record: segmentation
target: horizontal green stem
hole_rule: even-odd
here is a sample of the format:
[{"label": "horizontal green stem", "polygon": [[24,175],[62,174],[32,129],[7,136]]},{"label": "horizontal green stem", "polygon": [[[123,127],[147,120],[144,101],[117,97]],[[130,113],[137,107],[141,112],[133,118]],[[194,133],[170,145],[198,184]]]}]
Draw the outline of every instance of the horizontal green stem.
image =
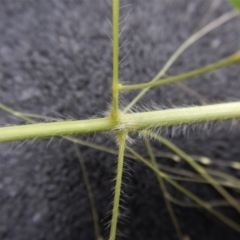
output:
[{"label": "horizontal green stem", "polygon": [[77,134],[86,134],[96,132],[102,132],[107,131],[114,127],[111,118],[100,118],[98,119],[80,120],[70,121],[66,121],[46,123],[40,123],[32,124],[17,126],[12,126],[0,128],[0,142],[5,142],[23,140],[39,138],[48,138],[60,136],[67,136]]},{"label": "horizontal green stem", "polygon": [[216,104],[204,106],[198,106],[183,108],[179,108],[164,110],[149,112],[126,114],[122,115],[122,119],[121,120],[122,124],[128,131],[132,131],[146,129],[153,127],[166,127],[184,124],[191,124],[211,121],[233,119],[240,118],[240,102],[234,102],[232,103],[228,103]]},{"label": "horizontal green stem", "polygon": [[145,88],[149,88],[157,86],[164,85],[177,82],[183,80],[201,75],[205,74],[211,71],[221,68],[234,64],[239,63],[240,61],[240,52],[238,52],[223,60],[206,66],[192,71],[175,76],[162,80],[155,82],[152,81],[147,83],[128,85],[124,85],[120,86],[120,90],[133,90]]},{"label": "horizontal green stem", "polygon": [[126,114],[120,114],[120,120],[117,124],[107,117],[94,119],[84,120],[67,121],[48,123],[28,124],[30,125],[12,126],[4,127],[0,128],[0,142],[4,142],[42,138],[48,138],[60,136],[66,136],[78,134],[85,134],[98,132],[115,131],[126,131],[128,132],[137,131],[154,127],[166,127],[184,124],[191,124],[212,121],[224,120],[240,118],[240,102],[233,102],[231,103],[225,103],[202,106],[198,106],[183,108],[176,108],[172,109],[155,111]]}]

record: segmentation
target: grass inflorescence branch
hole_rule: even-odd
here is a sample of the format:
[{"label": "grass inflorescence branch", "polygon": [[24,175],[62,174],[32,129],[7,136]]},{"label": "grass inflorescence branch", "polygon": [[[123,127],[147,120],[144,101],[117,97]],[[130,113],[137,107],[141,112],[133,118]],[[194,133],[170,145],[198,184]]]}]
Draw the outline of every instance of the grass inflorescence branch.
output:
[{"label": "grass inflorescence branch", "polygon": [[240,62],[240,52],[237,52],[231,56],[218,62],[208,65],[202,68],[201,68],[181,74],[177,76],[170,77],[162,80],[156,81],[152,81],[147,83],[128,85],[122,85],[119,90],[133,90],[145,88],[150,88],[163,85],[174,83],[190,78],[205,74],[211,71],[221,68],[226,67],[230,65],[235,64]]}]

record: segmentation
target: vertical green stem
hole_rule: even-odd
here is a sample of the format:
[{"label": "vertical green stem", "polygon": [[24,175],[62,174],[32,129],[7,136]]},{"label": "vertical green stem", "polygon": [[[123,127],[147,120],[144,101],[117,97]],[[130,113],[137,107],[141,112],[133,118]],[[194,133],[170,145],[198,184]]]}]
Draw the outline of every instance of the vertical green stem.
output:
[{"label": "vertical green stem", "polygon": [[126,132],[123,132],[118,134],[119,147],[118,158],[117,175],[116,179],[115,190],[113,206],[113,210],[111,223],[110,236],[109,240],[115,240],[116,236],[117,226],[119,211],[120,198],[122,181],[123,166],[124,160],[125,143],[127,134]]},{"label": "vertical green stem", "polygon": [[113,53],[112,59],[113,57],[113,71],[112,90],[112,109],[111,116],[114,121],[117,121],[118,119],[118,95],[119,89],[118,91],[119,79],[119,0],[112,0],[112,17],[113,27],[112,31],[113,43]]}]

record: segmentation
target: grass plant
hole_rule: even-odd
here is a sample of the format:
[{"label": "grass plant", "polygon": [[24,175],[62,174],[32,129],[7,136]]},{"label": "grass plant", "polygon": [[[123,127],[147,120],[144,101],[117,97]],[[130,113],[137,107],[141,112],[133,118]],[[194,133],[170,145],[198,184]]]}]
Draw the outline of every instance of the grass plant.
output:
[{"label": "grass plant", "polygon": [[[208,33],[239,15],[236,9],[221,16],[196,32],[182,44],[153,79],[146,83],[127,85],[119,82],[119,18],[120,0],[112,0],[112,39],[113,43],[112,56],[113,67],[112,84],[112,102],[110,110],[104,117],[98,117],[81,120],[62,120],[46,117],[39,115],[19,112],[14,110],[2,103],[0,105],[0,109],[13,115],[23,120],[29,124],[14,126],[0,127],[0,143],[57,137],[62,137],[75,144],[91,205],[94,224],[95,235],[97,240],[103,239],[98,223],[99,219],[95,205],[90,182],[88,178],[86,168],[77,144],[88,146],[106,152],[117,155],[117,170],[111,221],[109,240],[115,240],[117,235],[122,181],[122,177],[124,170],[124,156],[139,161],[154,172],[158,180],[165,202],[168,211],[179,240],[186,239],[181,229],[172,204],[185,204],[171,196],[166,185],[169,184],[178,191],[183,193],[188,198],[192,200],[192,206],[199,206],[236,231],[240,233],[240,224],[229,218],[216,209],[216,206],[225,205],[230,206],[240,214],[240,202],[225,188],[239,189],[240,183],[239,179],[217,170],[210,170],[204,167],[209,164],[226,165],[224,161],[215,161],[205,156],[191,156],[162,136],[151,130],[164,129],[170,127],[213,122],[216,121],[235,120],[240,118],[240,101],[229,102],[214,104],[206,104],[199,106],[179,107],[163,110],[154,110],[138,112],[132,110],[135,104],[152,88],[175,83],[204,74],[217,69],[240,63],[240,52],[234,53],[230,56],[219,61],[191,71],[174,76],[167,77],[167,71],[176,60],[186,49]],[[202,182],[211,186],[222,198],[222,202],[205,201],[179,183],[181,181]],[[116,140],[117,150],[111,149],[73,137],[77,135],[91,134],[109,132]],[[177,171],[159,163],[156,158],[160,156],[177,161],[184,160],[194,170]],[[143,156],[132,148],[128,140],[136,133],[142,136],[146,146],[147,157]],[[143,89],[123,110],[120,105],[119,95],[121,91]],[[156,152],[152,146],[150,138],[164,145],[173,153],[165,152]],[[239,169],[240,165],[237,160],[228,165],[235,169]],[[45,123],[38,123],[36,119],[41,119],[49,121]],[[231,1],[235,7],[239,6],[238,1]],[[195,94],[185,86],[186,89]]]}]

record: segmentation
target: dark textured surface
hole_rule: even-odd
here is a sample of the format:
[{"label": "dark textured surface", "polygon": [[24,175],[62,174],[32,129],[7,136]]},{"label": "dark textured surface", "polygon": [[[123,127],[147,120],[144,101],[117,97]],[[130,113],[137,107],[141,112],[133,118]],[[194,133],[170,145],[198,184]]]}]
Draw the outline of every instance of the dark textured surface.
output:
[{"label": "dark textured surface", "polygon": [[[85,118],[107,110],[110,100],[111,66],[111,43],[106,34],[111,35],[111,28],[108,21],[111,11],[108,1],[80,0],[44,0],[40,1],[22,0],[2,0],[0,10],[0,101],[19,111],[58,116],[62,118]],[[56,139],[52,141],[46,140],[37,140],[30,142],[0,145],[0,239],[19,240],[34,239],[39,240],[94,239],[92,220],[86,191],[73,145],[65,140]],[[121,49],[121,57],[130,50],[126,59],[131,62],[121,69],[122,82],[145,82],[155,75],[178,46],[199,26],[212,1],[193,0],[165,0],[157,1],[133,0],[124,2],[133,4],[122,10],[123,14],[132,9],[128,18],[123,25],[127,27],[121,38],[130,42]],[[140,164],[129,162],[130,177],[126,181],[129,187],[123,187],[129,196],[126,200],[127,217],[120,225],[120,230],[126,239],[177,239],[173,228],[154,174]],[[235,19],[209,34],[185,52],[170,69],[169,74],[175,74],[207,64],[227,56],[240,48],[240,19]],[[240,156],[239,145],[240,134],[239,129],[220,129],[203,133],[192,130],[190,136],[176,137],[174,141],[190,153],[229,160],[238,160]],[[86,148],[82,148],[84,159],[89,170],[100,218],[104,220],[100,224],[104,236],[108,236],[108,231],[105,227],[109,218],[105,218],[110,209],[112,181],[115,174],[115,157]],[[194,240],[230,240],[239,239],[239,235],[202,209],[183,208],[175,206],[176,213],[184,233]],[[239,99],[240,79],[239,66],[233,66],[185,82],[211,102],[219,102]],[[149,92],[141,103],[148,107],[153,102],[160,106],[179,106],[187,104],[198,104],[195,98],[183,92],[177,86],[171,85]],[[202,185],[186,184],[189,188],[206,199],[220,198],[213,189]],[[206,20],[208,22],[231,9],[223,0],[218,7]],[[19,121],[0,111],[0,125],[19,123]],[[224,209],[225,213],[239,223],[240,219],[234,211]],[[127,101],[135,94],[131,92],[123,95]],[[105,141],[103,137],[93,137],[98,142]],[[171,164],[175,167],[184,167],[184,164]],[[230,172],[239,177],[239,171]],[[224,171],[231,171],[226,168],[220,168]],[[169,187],[173,194],[179,195]]]}]

